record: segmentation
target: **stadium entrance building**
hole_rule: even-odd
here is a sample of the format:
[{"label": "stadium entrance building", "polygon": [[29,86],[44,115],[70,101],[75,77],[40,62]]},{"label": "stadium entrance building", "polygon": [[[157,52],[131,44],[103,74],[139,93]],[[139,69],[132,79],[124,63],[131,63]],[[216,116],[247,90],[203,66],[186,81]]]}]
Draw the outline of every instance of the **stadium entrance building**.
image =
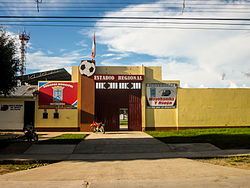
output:
[{"label": "stadium entrance building", "polygon": [[[103,122],[107,131],[116,131],[121,129],[120,123],[121,111],[127,112],[123,117],[128,120],[127,130],[139,131],[146,130],[146,123],[151,121],[149,117],[155,116],[151,111],[157,109],[163,112],[165,108],[169,110],[165,115],[172,117],[168,124],[172,124],[176,119],[176,92],[179,85],[179,81],[162,81],[162,76],[161,67],[146,67],[142,66],[134,67],[96,67],[93,75],[89,77],[81,74],[78,66],[72,67],[72,82],[64,81],[39,81],[39,98],[37,106],[36,119],[35,126],[37,130],[44,131],[90,131],[90,125],[94,120]],[[146,99],[146,90],[148,90],[148,99]]]},{"label": "stadium entrance building", "polygon": [[237,88],[233,89],[219,88],[179,88],[180,82],[172,80],[170,81],[162,80],[162,72],[161,67],[151,67],[139,66],[133,67],[103,66],[95,67],[94,74],[88,77],[81,74],[78,66],[72,67],[72,77],[71,81],[39,81],[39,100],[36,100],[35,122],[35,126],[38,131],[90,131],[90,124],[95,120],[105,122],[105,129],[111,131],[116,131],[122,129],[119,125],[122,110],[127,112],[123,114],[128,120],[128,130],[138,131],[151,130],[160,130],[196,128],[225,127],[250,127],[250,88]]},{"label": "stadium entrance building", "polygon": [[[120,113],[121,109],[127,109],[128,123],[128,130],[141,131],[145,126],[145,109],[147,105],[145,93],[146,87],[145,81],[162,82],[161,77],[161,67],[146,67],[142,66],[140,67],[97,67],[94,75],[90,77],[83,76],[79,73],[77,77],[80,88],[79,109],[80,107],[80,130],[85,131],[89,131],[89,125],[93,120],[105,122],[105,130],[113,130],[115,131],[120,130]],[[177,86],[180,82],[176,81],[166,82],[169,83],[173,83]],[[162,97],[167,101],[170,96]]]}]

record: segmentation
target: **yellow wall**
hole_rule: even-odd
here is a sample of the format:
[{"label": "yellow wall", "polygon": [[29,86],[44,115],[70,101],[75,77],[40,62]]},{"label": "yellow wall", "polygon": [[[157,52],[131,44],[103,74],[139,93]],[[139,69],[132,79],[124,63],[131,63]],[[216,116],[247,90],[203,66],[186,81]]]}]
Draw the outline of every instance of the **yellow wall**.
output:
[{"label": "yellow wall", "polygon": [[79,71],[79,67],[77,66],[72,66],[72,72],[71,81],[75,82],[79,82],[78,81],[80,75]]},{"label": "yellow wall", "polygon": [[78,82],[78,94],[77,92],[78,98],[78,103],[77,101],[78,106],[77,107],[77,112],[78,110],[77,114],[78,118],[77,116],[78,127],[80,127],[81,110],[80,103],[81,105],[81,96],[80,98],[81,92],[81,83],[80,81],[81,77],[80,77],[81,75],[79,71],[79,66],[72,66],[72,81],[77,82]]},{"label": "yellow wall", "polygon": [[142,128],[144,131],[145,127],[153,126],[155,121],[155,119],[154,114],[155,114],[153,109],[146,109],[146,83],[151,83],[160,82],[162,79],[162,74],[161,67],[142,67],[143,69],[144,80],[142,83],[142,96],[141,100],[142,118]]},{"label": "yellow wall", "polygon": [[154,83],[161,82],[162,80],[162,71],[161,67],[144,67],[144,73],[145,75],[144,80],[145,78],[144,83]]},{"label": "yellow wall", "polygon": [[142,106],[144,106],[145,112],[143,126],[141,127],[176,127],[176,120],[177,118],[176,109],[150,109],[146,107],[146,89],[145,84],[148,83],[176,83],[179,88],[180,83],[181,82],[177,80],[167,81],[162,81],[162,71],[161,67],[145,67],[145,79],[143,83],[142,93],[144,94],[142,96],[143,102]]},{"label": "yellow wall", "polygon": [[49,128],[47,127],[60,128],[64,127],[71,128],[77,128],[78,126],[78,113],[77,109],[58,109],[59,115],[59,119],[54,119],[53,116],[55,109],[47,109],[48,115],[48,119],[43,119],[43,113],[44,111],[45,110],[36,108],[36,117],[35,115],[36,120],[35,127],[38,128]]},{"label": "yellow wall", "polygon": [[146,127],[176,127],[176,109],[146,109]]},{"label": "yellow wall", "polygon": [[179,127],[202,126],[250,126],[250,89],[243,89],[237,88],[239,89],[179,89],[178,93],[179,117]]},{"label": "yellow wall", "polygon": [[163,127],[167,128],[176,127],[182,128],[189,127],[201,127],[242,126],[250,126],[250,89],[240,89],[242,88],[234,89],[200,89],[196,88],[192,89],[184,88],[178,88],[177,109],[146,109],[146,127],[154,127],[159,128]]}]

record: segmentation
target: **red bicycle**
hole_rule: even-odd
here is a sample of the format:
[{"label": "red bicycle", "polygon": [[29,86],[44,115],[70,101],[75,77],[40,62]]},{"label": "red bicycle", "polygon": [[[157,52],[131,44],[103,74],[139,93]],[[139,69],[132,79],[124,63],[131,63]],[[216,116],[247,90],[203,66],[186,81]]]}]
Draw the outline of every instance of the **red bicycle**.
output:
[{"label": "red bicycle", "polygon": [[105,126],[101,121],[100,123],[93,121],[93,122],[90,126],[91,131],[95,133],[96,132],[103,132],[101,133],[105,134],[105,131],[104,126]]}]

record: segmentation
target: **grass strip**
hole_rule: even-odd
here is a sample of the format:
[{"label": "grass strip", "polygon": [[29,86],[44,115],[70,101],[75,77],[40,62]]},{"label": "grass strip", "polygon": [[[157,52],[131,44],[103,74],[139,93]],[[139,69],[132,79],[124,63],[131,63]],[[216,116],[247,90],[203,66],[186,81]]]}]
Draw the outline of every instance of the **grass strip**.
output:
[{"label": "grass strip", "polygon": [[120,120],[120,125],[128,125],[128,120]]},{"label": "grass strip", "polygon": [[148,134],[165,143],[210,143],[222,149],[250,149],[250,128],[216,128],[212,129],[192,129],[168,131],[146,131]]}]

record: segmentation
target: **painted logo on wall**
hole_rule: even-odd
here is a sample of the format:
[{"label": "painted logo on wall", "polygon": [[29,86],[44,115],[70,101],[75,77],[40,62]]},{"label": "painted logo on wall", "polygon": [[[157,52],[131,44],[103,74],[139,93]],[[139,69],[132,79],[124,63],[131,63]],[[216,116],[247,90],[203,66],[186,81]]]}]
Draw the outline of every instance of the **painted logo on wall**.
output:
[{"label": "painted logo on wall", "polygon": [[55,87],[52,87],[53,91],[53,102],[62,102],[63,100],[63,91],[64,87],[59,87],[61,86],[57,87],[59,86]]},{"label": "painted logo on wall", "polygon": [[150,84],[146,84],[147,104],[147,108],[175,108],[176,106],[177,87],[177,84],[173,83],[148,83]]},{"label": "painted logo on wall", "polygon": [[58,106],[62,108],[76,108],[77,106],[77,82],[68,82],[40,81],[39,84],[39,104],[40,108],[50,108],[57,107],[58,109]]}]

